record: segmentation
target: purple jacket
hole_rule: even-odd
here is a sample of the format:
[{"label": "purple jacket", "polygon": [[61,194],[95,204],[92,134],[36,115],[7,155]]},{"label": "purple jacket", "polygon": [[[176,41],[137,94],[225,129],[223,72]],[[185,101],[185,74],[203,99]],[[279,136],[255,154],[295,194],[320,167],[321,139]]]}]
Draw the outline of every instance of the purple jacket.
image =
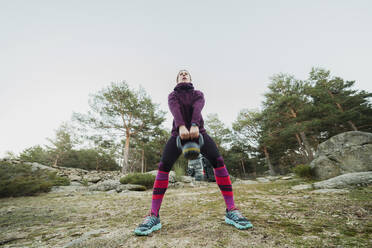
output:
[{"label": "purple jacket", "polygon": [[196,123],[199,128],[199,132],[203,134],[207,132],[204,128],[204,122],[201,113],[203,107],[205,102],[203,92],[196,90],[195,91],[192,83],[179,83],[174,89],[174,91],[169,94],[168,98],[168,102],[169,108],[174,118],[172,132],[172,136],[179,136],[179,126],[185,125],[188,130],[190,129],[192,123]]}]

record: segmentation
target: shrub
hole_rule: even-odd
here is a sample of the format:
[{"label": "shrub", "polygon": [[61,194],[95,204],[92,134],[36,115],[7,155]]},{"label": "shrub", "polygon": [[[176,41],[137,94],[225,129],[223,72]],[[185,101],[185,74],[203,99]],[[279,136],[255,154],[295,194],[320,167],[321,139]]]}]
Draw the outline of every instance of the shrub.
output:
[{"label": "shrub", "polygon": [[89,187],[89,181],[88,180],[84,178],[81,182],[82,185],[87,187],[88,185]]},{"label": "shrub", "polygon": [[36,162],[45,165],[50,165],[51,163],[50,155],[47,150],[46,150],[39,145],[37,145],[26,149],[20,153],[19,158],[24,161],[29,162]]},{"label": "shrub", "polygon": [[57,166],[66,167],[79,168],[87,170],[99,170],[108,171],[119,170],[120,168],[112,155],[101,152],[96,151],[98,150],[92,149],[82,149],[80,150],[71,150],[64,155],[62,159],[61,158]]},{"label": "shrub", "polygon": [[39,169],[32,171],[31,166],[23,164],[14,164],[6,163],[2,162],[0,165],[0,197],[7,197],[28,196],[35,195],[42,192],[47,192],[51,190],[52,186],[57,185],[69,185],[70,183],[68,179],[57,176],[55,172],[51,172],[44,170]]},{"label": "shrub", "polygon": [[120,181],[121,184],[136,184],[145,186],[148,189],[152,188],[155,180],[155,176],[151,174],[147,173],[131,173],[121,178]]},{"label": "shrub", "polygon": [[53,186],[66,186],[70,185],[70,179],[68,177],[64,177],[58,176],[57,177],[56,172],[49,172],[49,180],[51,180],[53,184]]},{"label": "shrub", "polygon": [[[59,157],[57,166],[66,167],[79,168],[89,170],[99,170],[108,171],[119,170],[120,168],[112,155],[96,149],[86,149],[76,150],[73,149],[66,151]],[[47,150],[38,145],[24,150],[20,155],[19,158],[24,161],[29,162],[36,162],[45,165],[52,165],[55,159],[54,155],[53,150]]]},{"label": "shrub", "polygon": [[292,172],[296,174],[297,176],[305,178],[312,178],[313,176],[312,170],[310,166],[308,165],[299,164],[293,168],[292,167]]},{"label": "shrub", "polygon": [[185,174],[185,171],[183,167],[178,163],[176,163],[175,167],[174,165],[175,176],[175,180],[179,182],[182,181],[182,176],[186,175]]}]

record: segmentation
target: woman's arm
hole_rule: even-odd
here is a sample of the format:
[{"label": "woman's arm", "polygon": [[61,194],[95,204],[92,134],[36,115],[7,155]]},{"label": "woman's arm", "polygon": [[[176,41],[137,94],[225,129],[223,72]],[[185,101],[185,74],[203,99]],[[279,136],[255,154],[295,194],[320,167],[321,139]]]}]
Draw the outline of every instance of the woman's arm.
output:
[{"label": "woman's arm", "polygon": [[192,121],[190,122],[197,124],[195,125],[200,126],[201,114],[201,112],[204,106],[205,102],[204,96],[202,92],[197,90],[196,89],[195,94],[193,106],[193,110]]},{"label": "woman's arm", "polygon": [[179,103],[176,94],[173,92],[169,94],[168,99],[168,105],[171,112],[174,118],[177,129],[181,126],[184,126],[185,124],[185,123],[182,116]]}]

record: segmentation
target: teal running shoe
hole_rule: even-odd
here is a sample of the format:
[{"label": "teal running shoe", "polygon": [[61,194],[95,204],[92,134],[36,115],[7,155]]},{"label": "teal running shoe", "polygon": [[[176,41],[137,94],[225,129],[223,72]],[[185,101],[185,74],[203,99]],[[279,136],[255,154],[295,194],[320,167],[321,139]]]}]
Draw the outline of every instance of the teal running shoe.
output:
[{"label": "teal running shoe", "polygon": [[226,209],[225,221],[226,223],[234,226],[239,229],[248,229],[253,227],[253,226],[250,221],[243,216],[238,209],[234,209],[229,211],[227,210]]},{"label": "teal running shoe", "polygon": [[160,230],[162,226],[160,222],[160,218],[154,215],[148,215],[147,217],[146,215],[144,222],[137,227],[134,232],[137,235],[143,236],[147,236],[148,235],[154,231]]}]

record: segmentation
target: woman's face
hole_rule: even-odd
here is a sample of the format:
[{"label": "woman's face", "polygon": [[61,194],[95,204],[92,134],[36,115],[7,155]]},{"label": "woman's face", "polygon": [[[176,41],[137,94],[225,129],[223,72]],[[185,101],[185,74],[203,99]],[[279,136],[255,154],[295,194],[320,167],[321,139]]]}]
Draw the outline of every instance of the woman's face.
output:
[{"label": "woman's face", "polygon": [[177,79],[177,83],[186,83],[184,82],[190,83],[191,81],[191,77],[189,73],[185,70],[183,70],[179,72]]}]

